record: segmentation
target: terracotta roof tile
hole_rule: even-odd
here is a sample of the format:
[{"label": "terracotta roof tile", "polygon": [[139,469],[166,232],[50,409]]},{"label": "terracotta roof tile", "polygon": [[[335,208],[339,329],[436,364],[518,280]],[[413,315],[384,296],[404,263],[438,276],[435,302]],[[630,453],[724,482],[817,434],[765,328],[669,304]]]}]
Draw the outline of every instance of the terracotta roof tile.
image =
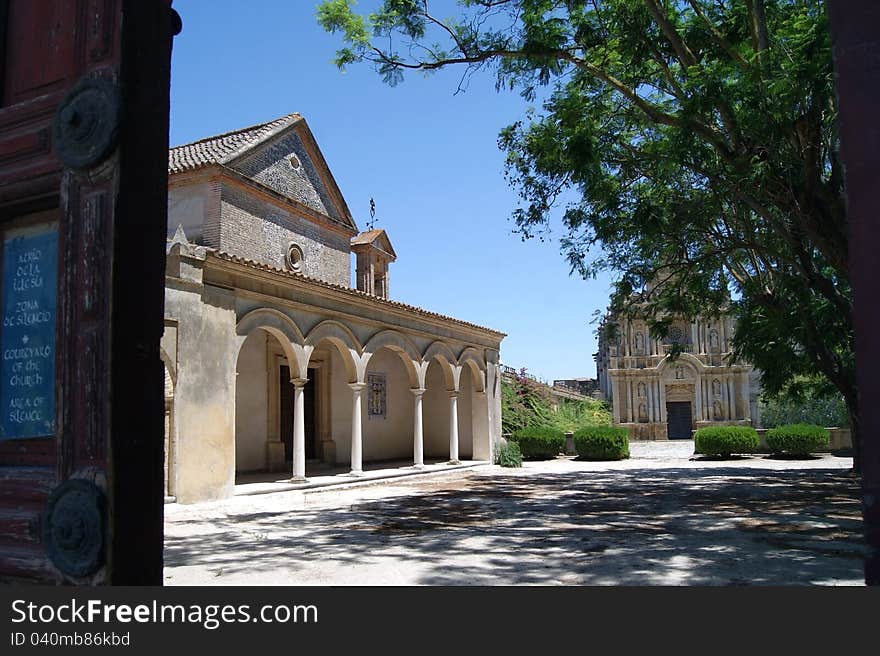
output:
[{"label": "terracotta roof tile", "polygon": [[336,290],[359,298],[366,299],[381,305],[386,305],[415,313],[420,315],[451,322],[463,326],[494,334],[503,338],[506,334],[496,330],[437,313],[415,306],[374,296],[353,288],[331,283],[246,258],[213,249],[206,249],[208,253],[218,259],[242,265],[254,269],[266,271],[307,282],[323,288]]},{"label": "terracotta roof tile", "polygon": [[174,147],[169,150],[169,173],[177,173],[227,161],[242,150],[252,147],[273,133],[302,119],[299,114],[293,113],[272,121],[205,138],[191,143]]}]

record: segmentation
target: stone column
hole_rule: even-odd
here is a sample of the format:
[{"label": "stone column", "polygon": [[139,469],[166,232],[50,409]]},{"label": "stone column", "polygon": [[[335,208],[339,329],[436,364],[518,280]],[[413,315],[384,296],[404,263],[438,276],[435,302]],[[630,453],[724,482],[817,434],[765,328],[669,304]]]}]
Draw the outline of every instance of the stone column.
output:
[{"label": "stone column", "polygon": [[352,418],[351,443],[351,476],[363,476],[362,461],[362,393],[366,386],[366,383],[352,383],[348,385],[352,389],[353,395]]},{"label": "stone column", "polygon": [[424,387],[410,390],[414,395],[415,399],[414,410],[414,467],[419,468],[424,468],[423,443],[422,398],[425,391]]},{"label": "stone column", "polygon": [[621,381],[620,376],[610,378],[611,382],[612,410],[613,412],[613,422],[616,424],[622,423],[621,404],[621,393],[620,389]]},{"label": "stone column", "polygon": [[713,406],[712,381],[711,376],[705,379],[704,390],[703,389],[705,402],[704,407],[704,416],[706,421],[711,421],[713,418]]},{"label": "stone column", "polygon": [[727,400],[729,419],[733,420],[738,418],[735,398],[734,393],[734,383],[732,375],[728,374],[726,378],[727,396]]},{"label": "stone column", "polygon": [[628,422],[631,423],[633,422],[633,404],[632,383],[631,379],[627,377],[626,381],[627,397],[627,412]]},{"label": "stone column", "polygon": [[704,381],[702,375],[698,374],[695,381],[695,388],[694,392],[695,402],[695,416],[698,418],[702,417],[703,408],[702,407],[703,385]]},{"label": "stone column", "polygon": [[750,402],[750,394],[749,373],[747,370],[742,372],[741,394],[743,413],[743,418],[752,421]]},{"label": "stone column", "polygon": [[653,380],[654,390],[655,418],[655,422],[659,422],[661,420],[660,399],[660,387],[662,383],[662,379],[658,379],[654,381]]},{"label": "stone column", "polygon": [[458,406],[457,402],[458,396],[458,391],[452,391],[449,393],[450,399],[450,456],[448,464],[452,465],[456,464],[460,464],[459,457],[458,422]]},{"label": "stone column", "polygon": [[648,417],[650,422],[654,423],[656,419],[655,418],[654,395],[653,390],[654,386],[654,382],[652,379],[648,379],[647,384],[647,393]]},{"label": "stone column", "polygon": [[665,403],[665,386],[661,377],[659,382],[660,398],[660,420],[663,424],[667,422],[667,417]]},{"label": "stone column", "polygon": [[292,482],[306,482],[305,471],[305,441],[304,418],[304,388],[308,380],[306,379],[292,379],[291,381],[294,386],[294,423],[293,446],[293,463]]}]

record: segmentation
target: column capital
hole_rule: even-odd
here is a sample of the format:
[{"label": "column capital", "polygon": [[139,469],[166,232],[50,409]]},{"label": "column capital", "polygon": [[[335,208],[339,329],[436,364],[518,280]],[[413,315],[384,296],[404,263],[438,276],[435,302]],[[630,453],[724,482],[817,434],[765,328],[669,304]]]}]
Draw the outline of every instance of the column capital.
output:
[{"label": "column capital", "polygon": [[291,378],[291,383],[297,388],[301,388],[305,386],[310,380],[306,378]]},{"label": "column capital", "polygon": [[410,391],[412,393],[418,398],[419,398],[425,393],[426,389],[424,388],[411,388]]},{"label": "column capital", "polygon": [[349,383],[348,385],[350,389],[355,392],[359,392],[363,391],[366,387],[368,383],[360,382],[353,383]]}]

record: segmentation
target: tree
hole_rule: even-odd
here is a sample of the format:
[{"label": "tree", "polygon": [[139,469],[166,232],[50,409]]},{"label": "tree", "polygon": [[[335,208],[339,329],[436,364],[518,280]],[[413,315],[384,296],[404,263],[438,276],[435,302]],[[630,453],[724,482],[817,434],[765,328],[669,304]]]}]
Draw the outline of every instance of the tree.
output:
[{"label": "tree", "polygon": [[[350,0],[327,0],[319,6],[318,20],[328,31],[341,33],[345,44],[338,52],[338,66],[369,61],[388,84],[398,84],[407,70],[430,71],[458,64],[471,71],[490,66],[500,88],[518,88],[526,99],[534,99],[540,85],[549,89],[541,110],[500,131],[499,146],[507,152],[506,174],[522,200],[513,218],[524,237],[546,229],[556,207],[563,202],[563,251],[574,270],[587,278],[603,267],[619,271],[611,309],[625,311],[635,291],[642,307],[661,316],[718,314],[729,305],[738,320],[733,352],[762,370],[765,390],[780,393],[795,376],[822,377],[824,387],[833,387],[845,400],[853,433],[855,469],[859,469],[858,404],[854,379],[853,335],[843,178],[838,155],[837,115],[829,30],[823,0],[458,0],[458,18],[439,19],[427,0],[386,0],[368,17],[355,12]],[[651,327],[663,337],[663,320]]]}]

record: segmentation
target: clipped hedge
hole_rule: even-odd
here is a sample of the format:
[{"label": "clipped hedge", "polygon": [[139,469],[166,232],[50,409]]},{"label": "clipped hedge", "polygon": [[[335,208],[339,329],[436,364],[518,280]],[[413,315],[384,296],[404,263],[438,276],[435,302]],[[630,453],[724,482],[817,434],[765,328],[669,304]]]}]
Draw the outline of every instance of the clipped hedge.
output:
[{"label": "clipped hedge", "polygon": [[533,426],[520,429],[513,434],[511,441],[518,444],[523,458],[536,459],[548,459],[556,457],[564,448],[565,437],[563,431],[547,426]]},{"label": "clipped hedge", "polygon": [[522,466],[522,454],[519,445],[515,442],[509,441],[502,444],[496,449],[494,463],[503,467],[514,468]]},{"label": "clipped hedge", "polygon": [[738,454],[753,453],[757,451],[760,445],[760,439],[755,429],[748,426],[721,426],[717,427],[707,427],[697,430],[694,435],[695,453],[728,457],[732,454]]},{"label": "clipped hedge", "polygon": [[628,430],[624,428],[605,426],[591,426],[576,431],[573,436],[576,451],[579,457],[589,460],[619,460],[629,458]]},{"label": "clipped hedge", "polygon": [[813,452],[829,448],[830,444],[830,432],[822,427],[810,424],[793,424],[770,429],[766,432],[766,442],[771,454],[786,454],[798,456],[806,456]]}]

